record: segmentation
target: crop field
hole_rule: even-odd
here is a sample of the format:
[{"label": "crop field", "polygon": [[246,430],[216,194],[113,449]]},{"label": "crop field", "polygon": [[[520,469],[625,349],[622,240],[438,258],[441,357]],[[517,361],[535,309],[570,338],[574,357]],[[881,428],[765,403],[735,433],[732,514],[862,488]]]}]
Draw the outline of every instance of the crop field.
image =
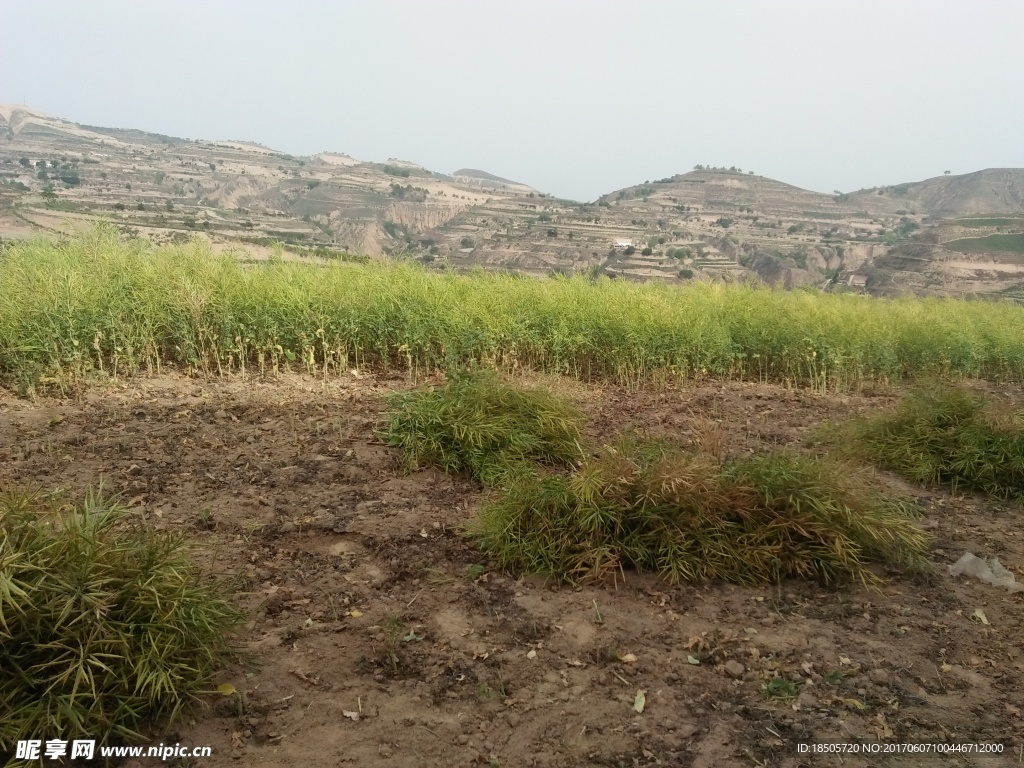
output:
[{"label": "crop field", "polygon": [[[29,730],[108,734],[113,743],[210,745],[214,756],[181,766],[582,767],[918,766],[917,757],[882,762],[874,755],[800,756],[799,743],[983,743],[1003,749],[995,760],[956,753],[926,757],[939,768],[1017,764],[1024,748],[1024,669],[1022,596],[947,569],[966,552],[994,558],[1024,581],[1024,308],[1008,303],[873,298],[707,284],[670,287],[612,281],[430,272],[405,264],[243,260],[244,254],[214,255],[199,244],[148,247],[101,229],[67,241],[7,244],[0,260],[0,660],[0,765]],[[125,768],[145,768],[153,759],[128,759]]]},{"label": "crop field", "polygon": [[990,217],[969,217],[955,220],[958,225],[968,227],[1019,227],[1024,226],[1024,219],[1020,218]]},{"label": "crop field", "polygon": [[414,266],[381,263],[324,265],[278,261],[244,266],[231,256],[215,257],[201,244],[156,248],[122,242],[113,231],[103,229],[57,244],[39,241],[7,246],[0,260],[0,378],[23,391],[43,385],[67,390],[92,375],[123,376],[172,366],[185,373],[278,372],[287,369],[328,377],[365,364],[418,376],[477,363],[510,372],[524,369],[635,386],[654,380],[684,380],[711,377],[805,385],[820,391],[840,391],[867,384],[934,374],[1019,381],[1024,375],[1024,308],[1002,303],[931,299],[874,300],[860,297],[701,283],[685,287],[655,286],[607,280],[559,279],[536,281],[508,275],[428,273]]},{"label": "crop field", "polygon": [[965,253],[980,254],[1003,252],[1024,254],[1024,234],[992,234],[979,238],[966,238],[943,243],[945,248]]}]

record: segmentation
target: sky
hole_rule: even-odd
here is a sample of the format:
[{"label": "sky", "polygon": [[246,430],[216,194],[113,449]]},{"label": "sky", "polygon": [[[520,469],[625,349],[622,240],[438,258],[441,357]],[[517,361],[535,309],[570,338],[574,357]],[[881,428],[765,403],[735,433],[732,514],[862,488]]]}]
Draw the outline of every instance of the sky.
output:
[{"label": "sky", "polygon": [[626,186],[683,172],[696,165],[735,166],[818,192],[847,191],[987,168],[1024,166],[1024,3],[1019,0],[771,0],[665,0],[399,0],[303,1],[1,0],[0,5],[0,102],[19,103],[83,124],[136,129],[195,139],[246,139],[298,156],[331,150],[378,163],[394,156],[446,173],[464,167],[485,170],[559,196],[586,201]]}]

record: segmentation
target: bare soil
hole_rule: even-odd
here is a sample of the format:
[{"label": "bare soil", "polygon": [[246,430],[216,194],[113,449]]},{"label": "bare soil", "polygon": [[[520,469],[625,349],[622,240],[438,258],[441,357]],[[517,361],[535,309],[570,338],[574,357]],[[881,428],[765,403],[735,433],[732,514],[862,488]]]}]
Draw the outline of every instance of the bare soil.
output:
[{"label": "bare soil", "polygon": [[[997,557],[1022,578],[1024,563],[1021,507],[912,487],[881,475],[878,482],[921,501],[923,525],[935,534],[935,577],[915,582],[890,572],[881,592],[792,581],[761,589],[717,583],[671,585],[653,576],[627,573],[616,581],[576,589],[499,571],[459,531],[486,499],[472,483],[432,471],[404,474],[394,452],[375,438],[386,390],[411,386],[403,379],[366,375],[325,382],[295,377],[273,381],[199,380],[168,376],[92,388],[74,398],[25,401],[0,392],[0,483],[79,493],[101,480],[157,528],[185,533],[207,571],[239,577],[238,602],[248,617],[238,637],[252,661],[222,671],[239,695],[206,698],[181,722],[153,733],[153,742],[212,745],[214,756],[193,766],[607,766],[1016,765],[1024,738],[1024,666],[1022,597],[949,574],[945,567],[966,551]],[[759,451],[781,446],[816,451],[808,439],[817,425],[894,403],[893,390],[825,396],[775,386],[720,382],[638,392],[546,379],[582,404],[596,439],[628,432],[683,437],[718,429],[727,452]],[[1003,758],[800,755],[798,742],[877,740],[892,742],[1004,742]],[[1024,403],[1020,389],[1000,396]]]}]

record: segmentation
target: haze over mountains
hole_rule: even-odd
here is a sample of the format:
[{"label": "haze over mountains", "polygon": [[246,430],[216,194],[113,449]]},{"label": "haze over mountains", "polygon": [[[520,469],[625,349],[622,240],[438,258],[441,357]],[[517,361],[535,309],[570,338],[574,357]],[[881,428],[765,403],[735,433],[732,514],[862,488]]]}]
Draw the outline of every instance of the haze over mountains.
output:
[{"label": "haze over mountains", "polygon": [[163,241],[202,235],[221,247],[241,245],[261,253],[280,242],[295,257],[334,258],[388,255],[445,267],[507,269],[538,275],[587,273],[629,279],[680,281],[695,279],[758,280],[786,287],[809,285],[887,293],[910,291],[922,294],[994,293],[1024,296],[1024,169],[993,169],[830,195],[808,191],[737,168],[702,168],[616,190],[587,203],[556,199],[527,185],[472,168],[441,174],[406,160],[364,162],[335,151],[300,158],[250,142],[187,140],[129,129],[83,126],[16,105],[0,105],[0,237],[22,237],[41,232],[66,233],[106,218],[128,234]]}]

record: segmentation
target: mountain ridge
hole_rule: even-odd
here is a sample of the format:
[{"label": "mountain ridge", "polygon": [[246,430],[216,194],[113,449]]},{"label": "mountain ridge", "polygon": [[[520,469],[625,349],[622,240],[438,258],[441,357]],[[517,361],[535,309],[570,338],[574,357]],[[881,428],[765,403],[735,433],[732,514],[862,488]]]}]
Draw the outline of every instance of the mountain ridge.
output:
[{"label": "mountain ridge", "polygon": [[704,167],[609,192],[590,203],[564,200],[480,169],[462,168],[445,175],[408,160],[363,161],[334,150],[298,157],[250,141],[185,139],[131,129],[85,126],[26,107],[0,104],[0,237],[24,237],[36,232],[66,232],[104,218],[128,234],[163,241],[200,235],[227,249],[239,244],[258,253],[278,241],[300,257],[363,254],[417,259],[429,265],[510,270],[536,275],[585,273],[627,279],[679,282],[690,279],[757,280],[775,285],[847,285],[877,293],[897,289],[925,293],[1015,291],[1024,280],[1016,254],[1024,212],[1024,169],[998,168],[828,195],[741,170]]}]

